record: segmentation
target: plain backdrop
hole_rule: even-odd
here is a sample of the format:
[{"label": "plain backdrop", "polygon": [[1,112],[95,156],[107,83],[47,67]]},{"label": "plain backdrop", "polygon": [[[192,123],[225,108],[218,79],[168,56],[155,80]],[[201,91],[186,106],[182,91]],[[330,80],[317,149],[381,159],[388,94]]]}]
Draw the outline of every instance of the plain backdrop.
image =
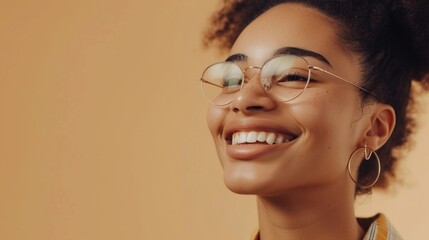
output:
[{"label": "plain backdrop", "polygon": [[[207,104],[200,93],[199,77],[205,66],[224,57],[201,47],[202,32],[210,13],[219,6],[217,0],[150,1],[146,0],[82,0],[68,1],[48,0],[32,1],[16,0],[12,1],[0,0],[0,240],[19,240],[168,239],[189,240],[246,239],[257,226],[255,197],[235,195],[223,186],[222,174],[206,124],[205,117]],[[372,196],[357,199],[358,215],[365,216],[380,212],[385,212],[406,239],[421,239],[426,235],[429,220],[428,153],[429,128],[423,123],[428,122],[427,99],[421,102],[420,126],[413,149],[402,163],[398,174],[404,181],[386,193],[375,192]]]}]

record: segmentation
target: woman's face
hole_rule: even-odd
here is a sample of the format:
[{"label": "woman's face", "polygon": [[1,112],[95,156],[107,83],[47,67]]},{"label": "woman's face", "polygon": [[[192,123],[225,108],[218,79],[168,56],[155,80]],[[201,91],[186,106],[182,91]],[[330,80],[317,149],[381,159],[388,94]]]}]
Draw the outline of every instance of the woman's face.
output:
[{"label": "woman's face", "polygon": [[[300,97],[288,102],[280,102],[272,99],[265,94],[259,80],[259,70],[252,69],[245,72],[249,80],[240,92],[235,94],[231,103],[226,106],[210,105],[207,115],[208,125],[214,140],[221,164],[224,170],[224,181],[228,188],[237,193],[264,195],[275,195],[298,189],[318,188],[337,185],[349,181],[346,168],[350,154],[363,144],[363,133],[367,124],[365,110],[362,106],[357,88],[325,73],[312,71],[313,80]],[[337,37],[334,22],[326,16],[314,9],[295,4],[283,4],[270,9],[247,26],[238,38],[231,50],[231,55],[242,54],[248,58],[236,58],[236,63],[244,69],[248,66],[261,66],[280,49],[293,47],[316,53],[324,57],[329,64],[313,56],[303,56],[312,65],[317,66],[360,85],[360,67],[357,56],[343,47]],[[282,135],[283,141],[275,145],[264,142],[232,144],[232,136],[241,132],[250,133],[263,139],[263,135],[274,135],[274,140]]]}]

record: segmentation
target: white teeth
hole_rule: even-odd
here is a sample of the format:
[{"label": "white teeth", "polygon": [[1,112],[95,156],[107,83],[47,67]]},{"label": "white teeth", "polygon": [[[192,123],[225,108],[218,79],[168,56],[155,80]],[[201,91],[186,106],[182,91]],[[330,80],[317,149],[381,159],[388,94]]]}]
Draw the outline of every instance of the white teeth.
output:
[{"label": "white teeth", "polygon": [[238,138],[238,143],[245,143],[247,139],[247,133],[245,132],[240,132],[239,139]]},{"label": "white teeth", "polygon": [[276,144],[284,143],[283,142],[283,137],[284,136],[280,135],[276,138],[275,143]]},{"label": "white teeth", "polygon": [[270,145],[275,144],[281,144],[279,143],[289,142],[289,139],[285,136],[281,134],[272,133],[274,132],[269,133],[262,131],[260,132],[253,131],[249,132],[237,132],[232,135],[232,139],[231,141],[233,145],[248,143],[254,143],[259,142],[264,143],[264,142]]},{"label": "white teeth", "polygon": [[274,143],[276,138],[274,133],[269,133],[267,137],[266,142],[271,145],[272,144]]},{"label": "white teeth", "polygon": [[257,140],[257,135],[259,135],[255,132],[249,132],[247,136],[247,142],[250,143],[255,143]]},{"label": "white teeth", "polygon": [[259,132],[259,133],[257,138],[258,142],[265,142],[266,138],[266,132]]}]

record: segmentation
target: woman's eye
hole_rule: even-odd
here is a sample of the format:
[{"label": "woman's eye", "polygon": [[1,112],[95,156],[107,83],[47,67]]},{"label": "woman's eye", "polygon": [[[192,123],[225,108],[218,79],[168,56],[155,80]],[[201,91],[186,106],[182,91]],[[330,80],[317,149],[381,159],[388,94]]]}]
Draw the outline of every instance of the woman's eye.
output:
[{"label": "woman's eye", "polygon": [[222,80],[222,86],[227,88],[230,87],[240,86],[241,84],[242,79],[240,78],[226,78]]},{"label": "woman's eye", "polygon": [[276,82],[280,83],[283,82],[291,82],[302,81],[306,82],[308,79],[308,77],[306,76],[301,75],[297,74],[285,74],[287,75],[279,76],[280,77],[276,78]]}]

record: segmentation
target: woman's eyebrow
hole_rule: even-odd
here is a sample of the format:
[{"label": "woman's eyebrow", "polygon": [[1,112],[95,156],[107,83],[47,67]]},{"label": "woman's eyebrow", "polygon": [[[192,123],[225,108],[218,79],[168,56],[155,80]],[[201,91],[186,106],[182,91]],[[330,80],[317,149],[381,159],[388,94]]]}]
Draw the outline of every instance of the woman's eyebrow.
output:
[{"label": "woman's eyebrow", "polygon": [[[283,54],[291,54],[303,57],[312,57],[317,59],[329,65],[330,66],[332,66],[328,60],[325,57],[318,53],[309,50],[293,47],[285,47],[277,50],[276,51],[273,56],[275,56]],[[235,62],[246,61],[248,60],[248,56],[244,54],[240,53],[239,53],[231,55],[224,61]]]},{"label": "woman's eyebrow", "polygon": [[328,60],[325,57],[318,53],[308,50],[299,48],[291,47],[286,47],[276,50],[276,51],[274,55],[275,56],[283,54],[291,54],[303,57],[312,57],[317,59],[329,65],[330,66],[332,66]]},{"label": "woman's eyebrow", "polygon": [[246,61],[248,60],[248,56],[244,55],[246,54],[236,53],[238,54],[234,54],[228,57],[225,61],[231,62],[235,62]]}]

